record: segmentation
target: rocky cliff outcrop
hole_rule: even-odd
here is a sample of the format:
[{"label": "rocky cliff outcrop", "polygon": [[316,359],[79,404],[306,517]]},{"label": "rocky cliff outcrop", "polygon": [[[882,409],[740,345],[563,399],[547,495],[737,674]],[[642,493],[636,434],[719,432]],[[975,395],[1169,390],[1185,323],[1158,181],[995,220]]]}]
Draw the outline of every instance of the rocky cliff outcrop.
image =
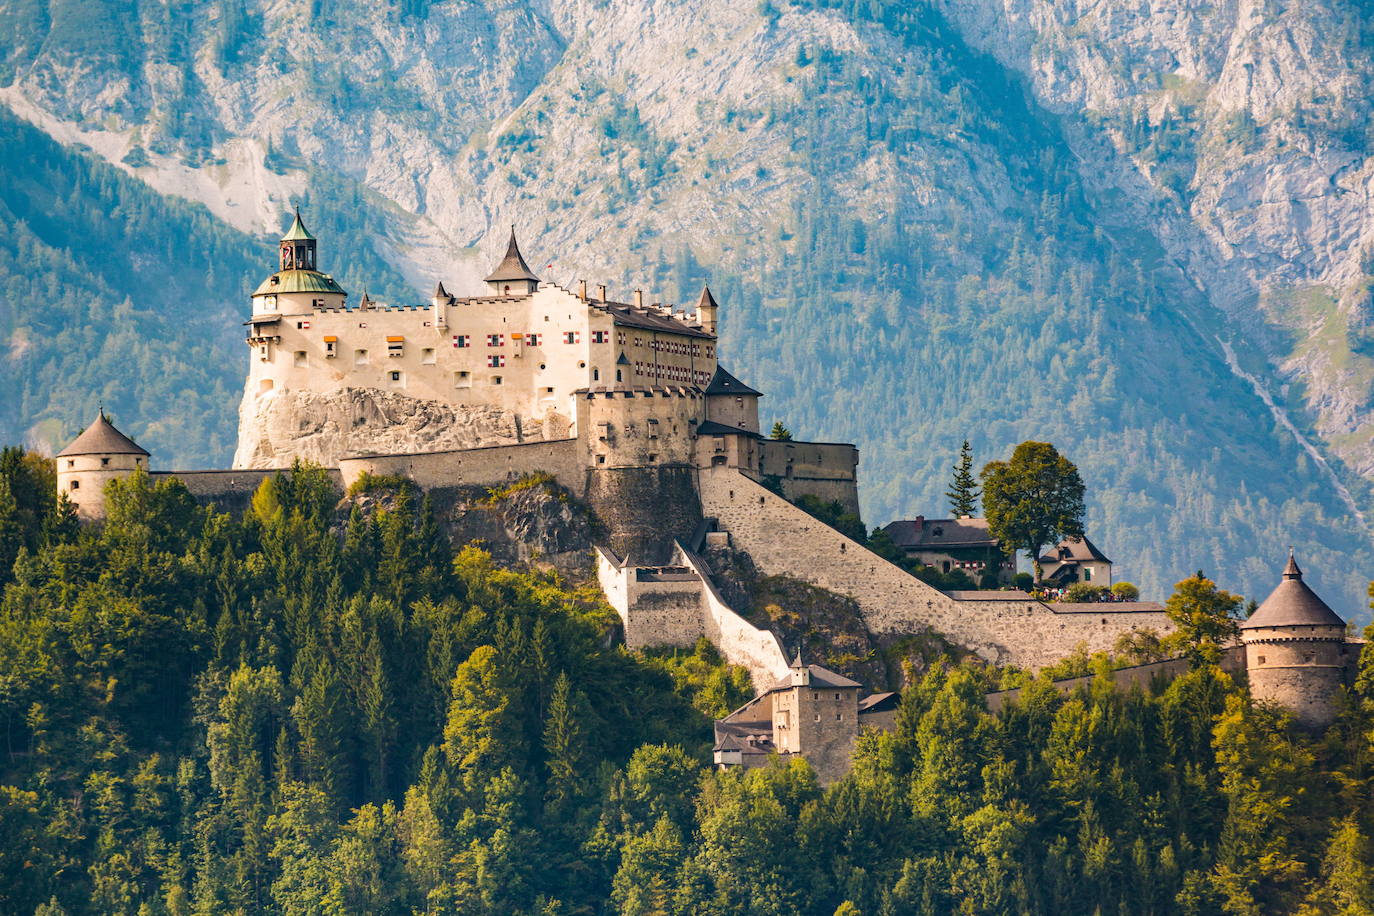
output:
[{"label": "rocky cliff outcrop", "polygon": [[366,388],[348,388],[328,393],[282,390],[246,394],[240,408],[238,447],[233,466],[247,468],[284,467],[299,459],[334,467],[340,457],[352,455],[431,452],[534,441],[567,437],[568,425],[554,418],[536,424],[495,406],[457,405],[410,397],[400,393]]}]

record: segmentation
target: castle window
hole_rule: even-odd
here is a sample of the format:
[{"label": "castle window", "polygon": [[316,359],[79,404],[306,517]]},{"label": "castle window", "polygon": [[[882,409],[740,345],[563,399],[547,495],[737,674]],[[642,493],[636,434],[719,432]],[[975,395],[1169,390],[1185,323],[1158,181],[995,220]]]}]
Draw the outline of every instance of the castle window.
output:
[{"label": "castle window", "polygon": [[565,344],[576,344],[580,342],[580,332],[575,331],[564,332],[564,336],[563,334]]},{"label": "castle window", "polygon": [[624,346],[625,342],[625,333],[621,332],[617,334],[617,341],[619,345]]},{"label": "castle window", "polygon": [[598,454],[597,457],[597,464],[605,464],[605,455]]},{"label": "castle window", "polygon": [[101,466],[108,466],[110,459],[107,457],[101,457]]},{"label": "castle window", "polygon": [[354,351],[354,364],[358,366],[364,366],[368,364],[368,351],[365,349],[358,349]]},{"label": "castle window", "polygon": [[459,371],[454,373],[454,388],[471,388],[471,379],[469,371]]},{"label": "castle window", "polygon": [[593,368],[592,373],[592,381],[599,381],[599,368]]},{"label": "castle window", "polygon": [[500,376],[491,376],[491,384],[495,386],[500,386],[503,382],[503,378]]},{"label": "castle window", "polygon": [[303,367],[307,365],[307,356],[305,351],[294,351],[294,366],[299,367]]},{"label": "castle window", "polygon": [[487,364],[489,368],[499,368],[504,367],[504,355],[489,355]]},{"label": "castle window", "polygon": [[75,490],[79,489],[80,481],[78,480],[72,480],[70,483],[70,489]]},{"label": "castle window", "polygon": [[404,348],[404,337],[400,336],[387,336],[388,357],[399,357],[403,356]]},{"label": "castle window", "polygon": [[504,335],[500,334],[487,334],[487,343],[488,347],[499,347],[504,346]]},{"label": "castle window", "polygon": [[527,335],[526,342],[529,346],[538,347],[541,345],[541,335],[537,333],[532,333]]},{"label": "castle window", "polygon": [[68,462],[68,467],[70,468],[74,468],[74,463],[75,465],[74,459],[69,459]]},{"label": "castle window", "polygon": [[653,439],[658,438],[658,431],[659,421],[655,418],[648,418],[648,438]]},{"label": "castle window", "polygon": [[389,376],[391,387],[404,387],[404,377],[402,371],[390,371]]},{"label": "castle window", "polygon": [[592,332],[592,342],[598,344],[604,343],[608,342],[609,336],[609,332],[598,330]]},{"label": "castle window", "polygon": [[470,335],[454,335],[452,339],[454,348],[466,348],[470,347]]},{"label": "castle window", "polygon": [[323,308],[325,304],[325,300],[318,298],[311,300],[312,308]]},{"label": "castle window", "polygon": [[1092,571],[1091,567],[1086,567],[1086,565],[1083,569],[1084,581],[1086,582],[1092,580]]},{"label": "castle window", "polygon": [[332,358],[336,356],[337,344],[337,337],[327,336],[324,339],[326,354],[326,358]]},{"label": "castle window", "polygon": [[1262,665],[1266,664],[1266,656],[1260,655],[1257,660],[1258,664]]},{"label": "castle window", "polygon": [[422,364],[429,365],[434,365],[436,362],[436,352],[434,348],[424,348],[422,351]]},{"label": "castle window", "polygon": [[545,389],[546,393],[551,394],[555,393],[554,392],[554,388],[552,387],[546,387]]},{"label": "castle window", "polygon": [[277,310],[277,297],[274,295],[270,295],[263,298],[263,302],[265,310]]},{"label": "castle window", "polygon": [[623,375],[622,370],[618,369],[616,371],[616,382],[623,382]]}]

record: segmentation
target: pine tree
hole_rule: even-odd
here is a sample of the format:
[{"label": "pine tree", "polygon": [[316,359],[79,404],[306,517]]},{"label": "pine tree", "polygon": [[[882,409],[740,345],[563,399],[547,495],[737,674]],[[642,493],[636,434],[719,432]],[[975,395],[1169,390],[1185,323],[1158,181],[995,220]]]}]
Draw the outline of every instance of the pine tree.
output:
[{"label": "pine tree", "polygon": [[956,518],[975,515],[981,492],[972,473],[973,459],[969,440],[964,440],[960,452],[960,456],[953,469],[951,488],[946,494],[950,501],[951,510]]},{"label": "pine tree", "polygon": [[793,439],[792,434],[788,428],[780,421],[775,421],[770,432],[770,438],[779,441],[789,441]]}]

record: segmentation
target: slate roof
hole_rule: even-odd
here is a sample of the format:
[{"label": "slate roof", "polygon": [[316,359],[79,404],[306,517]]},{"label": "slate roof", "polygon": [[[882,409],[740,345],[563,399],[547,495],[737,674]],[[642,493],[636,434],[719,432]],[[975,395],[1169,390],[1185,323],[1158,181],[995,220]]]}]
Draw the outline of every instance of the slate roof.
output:
[{"label": "slate roof", "polygon": [[988,533],[988,524],[986,518],[930,519],[919,517],[913,520],[900,520],[889,523],[885,529],[897,547],[905,549],[971,548],[978,547],[997,548],[1000,542]]},{"label": "slate roof", "polygon": [[698,302],[698,313],[703,308],[708,308],[719,309],[718,304],[714,298],[707,285],[704,285],[701,295]]},{"label": "slate roof", "polygon": [[102,408],[94,422],[71,443],[59,453],[57,457],[67,457],[96,454],[130,454],[148,456],[148,452],[139,446],[113,426],[105,415]]},{"label": "slate roof", "polygon": [[1281,582],[1249,618],[1240,624],[1241,630],[1272,627],[1299,626],[1321,626],[1344,627],[1345,623],[1303,580],[1303,575],[1291,553],[1283,573]]},{"label": "slate roof", "polygon": [[858,706],[858,711],[860,715],[885,711],[894,709],[899,705],[900,695],[894,692],[884,692],[873,694],[860,700]]},{"label": "slate roof", "polygon": [[1064,539],[1058,546],[1056,553],[1047,554],[1039,559],[1042,564],[1051,563],[1076,563],[1092,561],[1112,563],[1088,538],[1084,537],[1078,540]]},{"label": "slate roof", "polygon": [[689,324],[684,321],[644,308],[638,308],[629,304],[606,301],[588,303],[593,307],[609,313],[615,325],[713,340],[715,336],[694,325]]},{"label": "slate roof", "polygon": [[719,364],[705,391],[706,396],[722,395],[762,397],[762,394],[741,382]]},{"label": "slate roof", "polygon": [[800,651],[790,666],[789,674],[778,681],[773,690],[781,690],[796,686],[791,678],[799,669],[804,672],[801,684],[806,686],[819,687],[860,688],[862,685],[835,672],[818,665],[802,663]]},{"label": "slate roof", "polygon": [[738,750],[746,754],[768,754],[775,751],[771,722],[749,722],[741,723],[718,720],[713,724],[716,741],[713,751]]},{"label": "slate roof", "polygon": [[698,425],[696,434],[700,436],[713,435],[742,435],[754,438],[763,438],[760,434],[741,428],[728,426],[717,422],[708,420]]},{"label": "slate roof", "polygon": [[537,282],[539,278],[532,272],[520,253],[516,239],[513,225],[512,227],[507,250],[504,258],[486,279],[488,283],[516,280],[527,280]]},{"label": "slate roof", "polygon": [[300,269],[291,269],[274,273],[261,283],[252,295],[254,297],[284,293],[315,292],[337,293],[347,295],[346,291],[330,276],[316,271]]}]

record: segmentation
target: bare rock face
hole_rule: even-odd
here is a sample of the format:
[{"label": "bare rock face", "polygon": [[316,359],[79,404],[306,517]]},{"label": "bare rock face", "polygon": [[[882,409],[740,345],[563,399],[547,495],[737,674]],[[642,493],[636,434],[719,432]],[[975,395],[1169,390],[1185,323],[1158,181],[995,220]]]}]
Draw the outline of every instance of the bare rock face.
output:
[{"label": "bare rock face", "polygon": [[483,405],[454,405],[371,388],[348,388],[326,393],[301,390],[278,390],[262,393],[246,393],[240,408],[239,437],[233,466],[244,468],[284,467],[299,459],[333,467],[340,458],[352,455],[410,452],[416,453],[509,444],[565,437],[568,424],[555,415],[542,422],[533,422],[501,408]]}]

